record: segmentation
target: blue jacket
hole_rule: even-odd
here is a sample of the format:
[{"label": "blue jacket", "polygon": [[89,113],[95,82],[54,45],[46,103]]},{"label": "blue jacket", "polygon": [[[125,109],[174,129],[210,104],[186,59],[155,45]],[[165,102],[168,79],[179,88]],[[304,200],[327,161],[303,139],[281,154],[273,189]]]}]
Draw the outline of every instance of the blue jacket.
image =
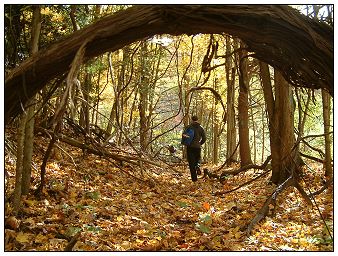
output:
[{"label": "blue jacket", "polygon": [[201,125],[197,122],[193,122],[186,128],[191,127],[194,129],[194,138],[190,146],[188,147],[197,148],[201,148],[201,144],[202,145],[205,143],[206,139],[205,131]]}]

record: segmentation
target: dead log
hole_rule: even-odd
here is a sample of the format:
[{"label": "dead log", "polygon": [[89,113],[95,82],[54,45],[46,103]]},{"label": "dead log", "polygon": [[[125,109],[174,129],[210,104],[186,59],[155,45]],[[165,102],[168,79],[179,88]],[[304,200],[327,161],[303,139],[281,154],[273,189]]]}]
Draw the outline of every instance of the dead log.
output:
[{"label": "dead log", "polygon": [[57,42],[27,59],[19,66],[9,72],[5,80],[5,91],[4,100],[6,124],[17,115],[22,112],[27,102],[51,80],[68,72],[73,59],[83,42],[87,42],[84,62],[107,51],[115,51],[133,42],[159,34],[166,34],[177,35],[186,34],[190,35],[202,33],[211,34],[227,33],[240,38],[248,47],[248,52],[253,52],[252,56],[278,69],[289,82],[295,86],[314,88],[323,88],[333,94],[333,27],[318,21],[314,21],[288,6],[284,5],[147,5],[137,5],[101,19],[83,29],[77,31],[61,41]]}]

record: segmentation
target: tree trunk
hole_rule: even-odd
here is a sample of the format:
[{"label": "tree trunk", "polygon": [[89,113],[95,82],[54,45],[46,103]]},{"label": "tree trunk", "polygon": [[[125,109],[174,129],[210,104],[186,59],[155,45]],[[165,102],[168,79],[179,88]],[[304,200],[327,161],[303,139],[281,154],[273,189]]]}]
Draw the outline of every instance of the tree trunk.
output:
[{"label": "tree trunk", "polygon": [[265,111],[263,107],[262,110],[261,118],[262,126],[262,146],[261,161],[264,162],[265,146]]},{"label": "tree trunk", "polygon": [[[100,82],[101,78],[102,70],[103,69],[99,68],[98,73],[97,71],[98,75],[97,81],[95,87],[97,95],[96,97],[96,101],[93,107],[93,110],[96,109],[94,110],[96,111],[92,111],[92,119],[91,123],[97,125],[98,125],[99,115],[99,110],[100,98],[102,91],[100,91]],[[99,59],[102,64],[102,60],[103,56],[99,56],[101,57]]]},{"label": "tree trunk", "polygon": [[277,70],[275,73],[274,77],[275,87],[275,99],[273,93],[269,69],[268,65],[261,62],[260,65],[261,75],[265,100],[268,112],[270,137],[270,144],[272,160],[272,173],[271,182],[277,184],[281,184],[289,177],[294,174],[297,179],[298,168],[301,164],[301,160],[297,148],[293,149],[295,141],[294,130],[294,104],[292,95],[292,91],[289,85]]},{"label": "tree trunk", "polygon": [[[307,92],[307,98],[304,108],[302,105],[302,97],[299,93],[298,87],[297,89],[296,87],[295,92],[297,100],[298,108],[298,136],[296,141],[298,142],[304,135],[304,129],[306,120],[308,113],[309,105],[311,98],[311,89],[308,89]],[[297,149],[299,152],[300,148],[300,143],[297,143]],[[304,149],[305,147],[306,146],[304,142]]]},{"label": "tree trunk", "polygon": [[219,133],[219,124],[217,119],[214,120],[213,135],[213,164],[217,165],[219,160]]},{"label": "tree trunk", "polygon": [[126,87],[126,83],[125,78],[127,72],[128,66],[128,64],[130,60],[130,48],[125,46],[122,50],[122,62],[118,75],[118,82],[116,86],[115,107],[116,107],[115,114],[116,121],[118,125],[119,129],[118,131],[117,129],[116,136],[118,145],[122,145],[123,132],[124,127],[125,129],[124,116],[124,112],[123,107],[125,99],[124,100],[125,95],[124,91]]},{"label": "tree trunk", "polygon": [[299,93],[299,91],[297,87],[295,90],[297,100],[298,108],[298,117],[299,115],[298,124],[298,136],[299,138],[303,137],[304,133],[304,129],[307,115],[308,115],[308,111],[309,105],[311,98],[311,91],[309,88],[307,91],[307,97],[306,102],[304,108],[303,108],[301,103],[302,101],[302,97]]},{"label": "tree trunk", "polygon": [[[27,114],[24,132],[24,151],[22,173],[22,190],[21,188],[22,195],[27,195],[29,191],[30,186],[32,162],[33,148],[34,134],[34,130],[35,116],[34,118],[35,110],[35,95],[29,102],[29,107],[27,110]],[[39,41],[41,26],[41,19],[40,6],[36,4],[33,8],[32,28],[31,49],[31,55],[32,55],[38,52]]]},{"label": "tree trunk", "polygon": [[15,187],[13,197],[13,212],[14,214],[18,214],[20,207],[21,203],[22,187],[22,173],[23,165],[24,143],[24,138],[25,126],[27,117],[27,113],[23,113],[21,117],[21,120],[20,125],[18,129],[17,136],[17,153],[16,168],[15,183]]},{"label": "tree trunk", "polygon": [[[23,158],[22,177],[22,195],[27,195],[29,191],[31,182],[32,157],[33,153],[34,132],[34,128],[35,118],[34,119],[35,110],[34,105],[28,108],[24,133],[24,154]],[[35,102],[32,102],[32,104],[35,104]]]},{"label": "tree trunk", "polygon": [[78,30],[78,26],[75,18],[76,16],[76,10],[77,6],[75,5],[71,5],[71,9],[70,14],[71,21],[73,28],[74,31],[77,31]]},{"label": "tree trunk", "polygon": [[[212,156],[212,160],[213,164],[217,165],[218,164],[219,152],[219,122],[217,114],[217,100],[214,96],[213,103],[213,109],[212,113],[213,117],[212,119],[213,129],[212,128],[213,139]],[[214,80],[214,88],[216,91],[218,90],[217,79],[216,77]]]},{"label": "tree trunk", "polygon": [[249,131],[248,108],[248,98],[249,82],[247,64],[247,52],[243,51],[240,55],[239,66],[239,85],[238,108],[238,122],[239,132],[240,152],[241,166],[245,166],[252,163],[250,150],[249,137]]},{"label": "tree trunk", "polygon": [[[253,107],[251,107],[250,110],[251,120],[253,135],[253,158],[254,163],[256,163],[257,157],[257,153],[256,136],[256,126],[255,122],[254,115]],[[250,92],[249,93],[250,101],[252,101],[251,98],[252,96]]]},{"label": "tree trunk", "polygon": [[89,110],[90,102],[90,98],[89,96],[91,88],[91,74],[87,72],[85,75],[84,83],[82,91],[83,96],[83,100],[81,105],[80,118],[80,126],[84,127],[87,134],[90,135],[90,114]]},{"label": "tree trunk", "polygon": [[296,150],[291,151],[293,147],[295,142],[294,129],[294,110],[292,92],[291,88],[282,76],[280,72],[275,71],[274,77],[275,75],[276,99],[276,107],[275,112],[279,112],[279,133],[280,143],[278,146],[281,158],[280,167],[279,171],[272,171],[272,182],[277,183],[283,182],[290,176],[297,166],[296,163]]},{"label": "tree trunk", "polygon": [[[106,130],[106,135],[107,135],[106,139],[110,138],[114,124],[115,117],[116,111],[115,112],[116,106],[116,102],[117,104],[116,97],[117,97],[116,88],[114,91],[114,102],[112,106],[109,118],[108,123]],[[114,74],[112,62],[112,53],[110,53],[108,54],[109,66],[109,71],[113,87],[116,87]]]},{"label": "tree trunk", "polygon": [[226,71],[227,91],[227,143],[226,158],[229,159],[229,163],[237,161],[237,153],[233,154],[236,148],[236,130],[235,107],[235,67],[233,67],[232,59],[230,55],[231,50],[230,37],[226,35],[226,63],[225,67]]},{"label": "tree trunk", "polygon": [[331,151],[331,140],[329,132],[330,132],[330,112],[331,108],[330,99],[330,95],[324,90],[322,90],[323,113],[324,123],[325,144],[325,176],[330,180],[333,176],[333,172],[332,165],[331,160],[332,162]]},{"label": "tree trunk", "polygon": [[149,72],[149,64],[147,61],[147,52],[148,48],[146,42],[143,42],[141,48],[141,52],[140,56],[141,60],[141,70],[142,68],[141,74],[139,91],[140,99],[139,104],[140,126],[140,147],[142,151],[146,152],[149,140],[149,130],[147,113],[149,109],[149,85],[150,81]]}]

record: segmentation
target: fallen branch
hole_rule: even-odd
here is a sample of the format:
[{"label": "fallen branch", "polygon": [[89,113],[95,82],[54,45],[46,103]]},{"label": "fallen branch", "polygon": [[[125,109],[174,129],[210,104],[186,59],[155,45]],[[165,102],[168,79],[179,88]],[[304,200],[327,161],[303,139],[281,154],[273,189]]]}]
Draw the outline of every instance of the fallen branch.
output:
[{"label": "fallen branch", "polygon": [[320,194],[324,191],[333,183],[333,179],[329,179],[331,180],[326,181],[323,187],[317,191],[314,192],[309,195],[312,197]]},{"label": "fallen branch", "polygon": [[[156,162],[143,158],[127,155],[123,155],[115,153],[112,153],[108,151],[103,147],[98,147],[101,145],[95,145],[96,148],[93,147],[82,142],[76,140],[67,136],[60,134],[61,135],[56,135],[57,140],[61,141],[72,146],[85,150],[89,153],[97,155],[102,157],[109,158],[115,160],[119,162],[125,162],[129,163],[133,165],[139,165],[140,162],[146,163],[155,166],[162,168],[164,166]],[[54,133],[45,129],[40,127],[39,130],[40,131],[45,134],[51,134],[53,135]],[[172,168],[171,169],[175,172],[180,173],[176,170]]]},{"label": "fallen branch", "polygon": [[264,163],[262,165],[252,164],[247,165],[238,169],[234,171],[226,171],[222,172],[221,176],[230,175],[236,175],[240,173],[241,172],[245,171],[249,169],[256,169],[265,170],[267,168],[268,164],[269,163],[271,159],[271,155],[269,156],[268,156]]},{"label": "fallen branch", "polygon": [[320,163],[324,163],[324,160],[318,158],[313,156],[307,155],[301,152],[300,151],[300,156],[307,158]]},{"label": "fallen branch", "polygon": [[239,145],[239,142],[238,142],[234,150],[229,158],[225,160],[225,162],[215,171],[217,172],[222,169],[223,169],[225,165],[229,163],[232,159],[232,158],[235,154]]},{"label": "fallen branch", "polygon": [[283,190],[292,185],[293,185],[294,181],[294,180],[293,176],[290,176],[290,177],[277,187],[275,190],[268,198],[265,202],[261,209],[257,212],[256,216],[254,217],[248,226],[247,231],[247,235],[249,236],[254,226],[260,221],[267,216],[267,215],[269,211],[269,205],[272,203],[275,208],[275,206],[277,197]]},{"label": "fallen branch", "polygon": [[[66,73],[69,69],[70,64],[76,53],[86,39],[91,38],[88,42],[83,62],[109,51],[113,52],[137,41],[159,34],[169,34],[177,36],[183,34],[230,34],[243,40],[256,58],[269,64],[282,72],[284,77],[292,84],[296,86],[305,86],[311,88],[322,88],[328,90],[333,96],[333,76],[334,72],[333,63],[333,27],[314,21],[288,6],[280,5],[224,5],[215,7],[211,5],[137,5],[111,15],[106,16],[93,24],[75,32],[63,40],[57,42],[27,59],[6,76],[4,101],[5,111],[5,125],[19,114],[30,98],[43,88],[50,80]],[[269,24],[269,31],[262,29],[262,24]],[[288,37],[290,40],[281,40]]]},{"label": "fallen branch", "polygon": [[312,202],[309,196],[309,195],[306,194],[306,193],[299,183],[295,180],[294,183],[294,185],[300,193],[303,198],[306,202],[307,204],[312,205]]},{"label": "fallen branch", "polygon": [[144,183],[150,187],[151,189],[154,186],[152,181],[148,180],[144,180],[135,176],[128,171],[125,170],[125,169],[111,161],[109,158],[105,157],[105,159],[116,167],[121,171],[125,173],[129,176],[130,176],[136,180],[137,181]]},{"label": "fallen branch", "polygon": [[219,191],[214,193],[213,195],[217,196],[218,195],[222,195],[238,190],[238,189],[247,185],[260,178],[264,176],[270,172],[270,170],[266,171],[255,178],[250,180],[251,181],[246,182],[243,184],[239,186],[238,187],[231,190],[225,191]]},{"label": "fallen branch", "polygon": [[74,235],[66,246],[64,250],[65,251],[67,252],[72,251],[73,248],[80,237],[81,235],[81,231],[80,231],[75,235]]},{"label": "fallen branch", "polygon": [[261,209],[259,210],[248,226],[247,231],[247,235],[249,236],[254,226],[261,220],[265,217],[266,217],[269,211],[269,205],[272,204],[273,206],[273,210],[275,209],[276,201],[278,195],[289,186],[294,186],[300,193],[306,202],[307,203],[312,205],[312,202],[310,198],[306,193],[299,183],[296,180],[294,175],[292,175],[287,179],[275,189],[275,190],[268,198],[265,202]]}]

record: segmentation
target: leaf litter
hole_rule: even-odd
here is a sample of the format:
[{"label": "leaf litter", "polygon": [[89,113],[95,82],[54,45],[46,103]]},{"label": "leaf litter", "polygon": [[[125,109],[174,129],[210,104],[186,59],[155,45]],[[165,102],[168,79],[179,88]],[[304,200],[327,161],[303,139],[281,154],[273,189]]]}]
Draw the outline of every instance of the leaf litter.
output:
[{"label": "leaf litter", "polygon": [[[47,166],[47,181],[42,198],[38,199],[31,195],[24,197],[22,212],[18,217],[11,216],[11,206],[6,202],[5,211],[6,224],[5,229],[5,251],[62,251],[77,233],[81,233],[72,251],[333,251],[333,243],[331,237],[333,229],[333,196],[330,188],[314,198],[327,225],[325,225],[316,207],[308,206],[294,188],[290,187],[278,197],[275,211],[255,226],[250,236],[246,236],[246,228],[257,212],[274,189],[274,185],[268,185],[269,177],[263,178],[233,192],[215,197],[213,193],[220,190],[230,190],[251,179],[256,173],[251,171],[227,178],[223,184],[215,180],[200,177],[197,183],[191,183],[187,167],[179,167],[181,178],[170,171],[156,170],[143,170],[143,176],[139,173],[131,173],[143,179],[152,179],[152,187],[137,180],[105,160],[91,154],[84,158],[80,150],[69,147],[67,151],[72,153],[76,166],[65,158],[60,160],[51,159]],[[305,176],[306,185],[314,192],[321,187],[320,172],[314,173],[309,171]],[[9,191],[13,189],[15,172],[14,163],[6,160],[6,169],[13,173],[9,182]],[[34,158],[35,163],[42,163],[42,156],[37,154]],[[33,173],[35,186],[39,179],[38,173]],[[123,166],[124,170],[129,170],[128,166]]]}]

